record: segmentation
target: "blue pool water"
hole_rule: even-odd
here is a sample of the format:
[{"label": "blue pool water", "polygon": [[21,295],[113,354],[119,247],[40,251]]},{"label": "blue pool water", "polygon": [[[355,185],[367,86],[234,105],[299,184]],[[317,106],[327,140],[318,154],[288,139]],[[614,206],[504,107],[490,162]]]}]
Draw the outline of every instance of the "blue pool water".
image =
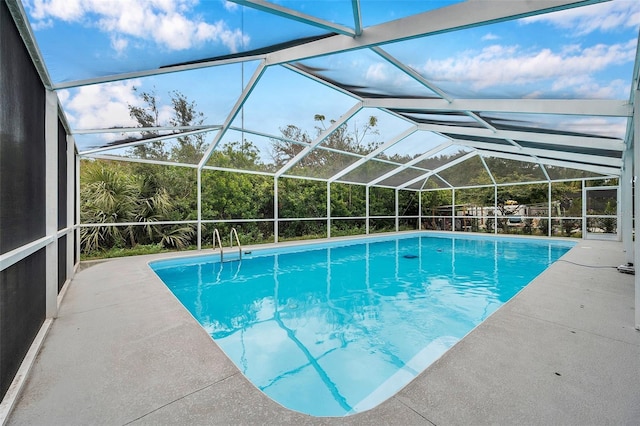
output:
[{"label": "blue pool water", "polygon": [[343,416],[370,409],[393,395],[573,246],[573,242],[423,234],[416,233],[386,238],[364,239],[259,251],[235,260],[220,262],[220,255],[213,255],[154,262],[150,266],[237,366],[258,388],[285,407],[316,416]]}]

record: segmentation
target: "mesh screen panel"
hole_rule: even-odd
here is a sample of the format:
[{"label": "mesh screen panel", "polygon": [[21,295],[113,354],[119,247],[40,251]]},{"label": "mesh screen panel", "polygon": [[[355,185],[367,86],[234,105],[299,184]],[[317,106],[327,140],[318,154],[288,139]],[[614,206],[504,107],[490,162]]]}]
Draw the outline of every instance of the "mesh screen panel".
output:
[{"label": "mesh screen panel", "polygon": [[41,237],[45,235],[45,163],[44,120],[45,94],[42,84],[17,31],[5,2],[1,2],[0,11],[0,25],[2,32],[0,39],[0,91],[2,98],[0,105],[0,129],[2,136],[0,147],[0,253],[5,253]]},{"label": "mesh screen panel", "polygon": [[58,231],[67,227],[67,146],[66,131],[61,121],[58,121]]},{"label": "mesh screen panel", "polygon": [[0,272],[0,327],[0,399],[4,396],[32,342],[40,328],[45,318],[45,249],[42,249],[19,262]]},{"label": "mesh screen panel", "polygon": [[67,236],[65,235],[58,239],[58,293],[61,290],[67,278],[66,266],[67,258]]}]

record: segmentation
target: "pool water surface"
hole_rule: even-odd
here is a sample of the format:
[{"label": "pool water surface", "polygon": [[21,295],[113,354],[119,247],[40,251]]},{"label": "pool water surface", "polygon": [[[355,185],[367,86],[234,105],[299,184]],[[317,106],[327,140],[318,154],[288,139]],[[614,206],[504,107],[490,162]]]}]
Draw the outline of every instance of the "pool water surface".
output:
[{"label": "pool water surface", "polygon": [[153,262],[150,266],[249,380],[271,398],[287,408],[315,416],[344,416],[370,409],[392,396],[571,248],[575,243],[565,241],[429,234],[416,233],[266,250],[255,250],[238,261],[238,254],[225,256],[225,263],[220,263],[220,254]]}]

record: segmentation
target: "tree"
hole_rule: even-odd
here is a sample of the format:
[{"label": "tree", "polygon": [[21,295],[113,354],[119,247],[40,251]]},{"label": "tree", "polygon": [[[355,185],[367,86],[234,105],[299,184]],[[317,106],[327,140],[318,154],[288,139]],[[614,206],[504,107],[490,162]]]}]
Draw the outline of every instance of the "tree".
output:
[{"label": "tree", "polygon": [[189,245],[195,232],[191,225],[159,225],[155,223],[166,219],[176,206],[168,191],[158,183],[154,175],[139,175],[132,172],[131,166],[118,163],[97,160],[95,161],[84,161],[81,168],[81,222],[94,224],[107,223],[139,223],[143,225],[103,226],[81,228],[81,246],[84,253],[115,247],[133,247],[139,244],[158,243],[165,247],[183,248]]},{"label": "tree", "polygon": [[[298,162],[297,166],[317,176],[339,170],[348,165],[344,156],[331,150],[336,150],[363,155],[372,151],[381,144],[377,141],[365,143],[365,138],[370,135],[378,135],[377,124],[377,117],[371,115],[365,124],[359,127],[355,122],[351,131],[346,123],[341,125],[327,136],[321,145],[330,150],[322,149],[315,149]],[[293,124],[280,129],[284,140],[278,139],[271,139],[272,145],[272,150],[271,154],[275,164],[279,168],[285,165],[301,152],[314,140],[320,137],[336,120],[331,120],[328,127],[325,115],[316,114],[313,119],[319,123],[315,128],[316,134],[314,139],[306,132]]]},{"label": "tree", "polygon": [[[202,126],[205,118],[203,113],[198,111],[196,103],[187,99],[180,91],[173,91],[169,93],[171,100],[171,116],[167,123],[160,122],[160,111],[162,107],[159,103],[158,96],[155,89],[150,92],[140,92],[139,95],[144,105],[140,106],[128,105],[130,115],[138,124],[142,128],[154,128],[166,126],[181,127],[193,127]],[[176,137],[177,143],[168,150],[165,148],[165,141],[156,141],[138,145],[130,148],[130,154],[138,158],[160,160],[168,160],[187,163],[198,163],[205,151],[205,145],[204,132],[200,134]],[[152,138],[160,136],[160,132],[155,129],[145,130],[140,131],[143,139]],[[133,90],[138,92],[137,87]],[[179,134],[179,130],[174,133]]]}]

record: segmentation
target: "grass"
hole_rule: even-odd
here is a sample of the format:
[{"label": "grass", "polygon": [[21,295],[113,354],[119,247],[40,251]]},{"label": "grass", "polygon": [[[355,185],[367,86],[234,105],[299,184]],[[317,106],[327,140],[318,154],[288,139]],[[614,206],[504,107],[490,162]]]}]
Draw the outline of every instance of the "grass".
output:
[{"label": "grass", "polygon": [[[138,245],[132,248],[121,248],[115,247],[110,249],[87,253],[81,253],[81,261],[89,260],[93,260],[142,255],[154,254],[161,253],[179,251],[176,249],[172,249],[166,248],[159,244],[151,244],[147,245]],[[184,250],[195,250],[196,246],[190,246]]]}]

